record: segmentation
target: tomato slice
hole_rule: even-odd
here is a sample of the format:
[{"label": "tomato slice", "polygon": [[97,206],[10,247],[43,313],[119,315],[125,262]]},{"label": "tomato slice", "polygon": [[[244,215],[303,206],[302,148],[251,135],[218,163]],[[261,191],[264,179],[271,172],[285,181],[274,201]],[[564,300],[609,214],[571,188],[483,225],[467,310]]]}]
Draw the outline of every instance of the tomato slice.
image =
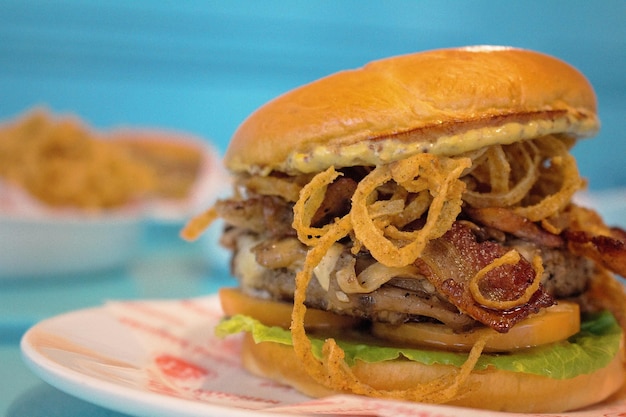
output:
[{"label": "tomato slice", "polygon": [[[469,351],[480,337],[489,336],[484,349],[485,352],[506,352],[561,341],[577,333],[580,329],[580,313],[578,304],[566,301],[561,301],[556,305],[549,307],[517,324],[508,333],[499,333],[489,328],[479,328],[469,332],[457,333],[445,325],[430,323],[409,323],[398,325],[377,322],[372,324],[372,332],[377,338],[409,346],[443,349],[455,351]],[[221,288],[218,293],[225,315],[243,314],[254,318],[269,326],[278,326],[286,329],[290,328],[292,307],[291,303],[262,299],[245,294],[238,288]],[[338,315],[327,311],[309,308],[305,317],[305,327],[309,330],[325,330],[332,331],[357,327],[362,322],[357,318]]]},{"label": "tomato slice", "polygon": [[580,329],[580,316],[579,305],[573,302],[561,301],[559,303],[543,310],[518,323],[506,333],[501,333],[489,328],[480,328],[466,333],[455,333],[448,327],[440,324],[428,323],[410,323],[398,325],[393,325],[382,323],[374,323],[372,329],[373,334],[379,338],[407,345],[459,351],[469,351],[479,338],[489,335],[484,351],[489,352],[506,352],[561,341],[577,333]]},{"label": "tomato slice", "polygon": [[[289,303],[257,298],[245,294],[240,290],[236,288],[221,288],[219,291],[219,296],[225,315],[230,316],[237,314],[241,314],[249,316],[258,320],[264,324],[270,326],[278,326],[289,330],[291,322],[291,315],[293,304]],[[324,330],[322,329],[334,330],[344,328],[352,328],[356,326],[360,323],[360,319],[352,317],[339,315],[323,310],[308,308],[305,317],[305,327],[309,330]]]}]

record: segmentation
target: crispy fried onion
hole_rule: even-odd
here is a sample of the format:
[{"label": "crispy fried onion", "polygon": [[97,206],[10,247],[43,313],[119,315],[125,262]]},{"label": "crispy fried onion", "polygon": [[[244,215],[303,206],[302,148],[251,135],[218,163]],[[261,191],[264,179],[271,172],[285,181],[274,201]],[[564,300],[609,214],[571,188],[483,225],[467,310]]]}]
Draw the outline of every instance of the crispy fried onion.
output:
[{"label": "crispy fried onion", "polygon": [[296,231],[300,241],[310,246],[319,245],[321,236],[327,234],[333,226],[333,224],[328,224],[320,228],[312,227],[311,221],[322,203],[324,199],[328,185],[332,183],[341,173],[336,171],[333,166],[317,175],[301,190],[299,198],[294,207],[294,214],[293,227]]},{"label": "crispy fried onion", "polygon": [[535,277],[531,285],[527,286],[524,292],[518,299],[512,300],[499,300],[485,297],[480,288],[480,280],[491,271],[503,265],[516,265],[520,260],[520,254],[515,250],[511,250],[484,267],[469,280],[469,288],[474,300],[485,307],[500,310],[506,310],[523,305],[529,302],[531,298],[540,287],[541,279],[544,270],[540,256],[536,255],[533,259],[533,268],[535,272]]},{"label": "crispy fried onion", "polygon": [[[449,229],[461,210],[462,195],[466,185],[459,179],[465,169],[471,167],[471,160],[467,158],[441,158],[428,154],[419,154],[388,165],[379,166],[362,179],[353,195],[350,216],[356,239],[365,245],[375,259],[388,267],[399,267],[411,264],[418,258],[428,241],[440,237]],[[428,191],[432,198],[424,226],[420,229],[409,231],[403,231],[393,224],[394,217],[402,206],[393,200],[376,203],[377,199],[376,190],[389,181],[393,181],[409,192],[419,194]],[[394,203],[399,206],[394,210],[390,210]]]},{"label": "crispy fried onion", "polygon": [[213,206],[202,213],[196,216],[189,221],[180,232],[180,236],[185,239],[190,241],[198,239],[205,229],[211,225],[218,217],[217,209]]},{"label": "crispy fried onion", "polygon": [[[485,153],[474,165],[466,180],[469,184],[468,189],[465,193],[464,200],[474,207],[491,207],[496,206],[501,207],[512,206],[522,201],[528,194],[539,175],[538,171],[540,162],[540,158],[536,151],[536,147],[530,143],[517,143],[507,146],[507,151],[501,146],[491,146]],[[489,184],[490,192],[481,192],[475,189],[474,181],[477,184]],[[523,173],[522,177],[518,179],[518,175]]]},{"label": "crispy fried onion", "polygon": [[443,403],[462,396],[468,389],[464,384],[482,353],[487,339],[482,337],[472,348],[465,363],[459,369],[451,368],[450,374],[445,377],[426,382],[407,390],[379,390],[363,382],[354,374],[344,358],[344,351],[339,347],[334,339],[330,338],[325,341],[322,350],[322,359],[318,360],[313,354],[311,342],[307,336],[304,325],[306,290],[312,277],[313,268],[321,261],[329,247],[350,232],[350,217],[346,215],[328,227],[325,234],[319,237],[317,244],[308,252],[303,269],[296,276],[296,286],[294,294],[294,304],[292,312],[291,329],[294,351],[309,374],[313,379],[331,389],[374,397],[389,398],[435,403]]},{"label": "crispy fried onion", "polygon": [[469,392],[469,387],[464,386],[470,374],[481,355],[489,335],[482,335],[472,348],[464,364],[458,369],[451,370],[449,374],[429,381],[418,384],[407,390],[383,390],[377,389],[365,383],[356,376],[344,360],[344,352],[333,339],[326,340],[322,350],[324,359],[321,363],[327,377],[317,381],[324,383],[332,389],[340,391],[347,391],[364,396],[429,403],[444,403],[456,398],[462,398],[465,393]]},{"label": "crispy fried onion", "polygon": [[[314,177],[301,191],[299,200],[295,203],[293,226],[302,242],[311,246],[302,269],[297,273],[291,324],[293,343],[296,354],[313,379],[334,390],[348,391],[373,397],[382,397],[439,403],[448,401],[461,395],[463,385],[481,354],[486,340],[480,340],[472,349],[467,360],[461,368],[452,370],[449,376],[418,385],[408,390],[383,391],[373,388],[356,377],[344,359],[344,352],[333,339],[326,340],[322,349],[323,357],[321,361],[314,357],[304,326],[306,290],[313,275],[313,270],[321,261],[334,243],[352,233],[357,246],[364,244],[381,264],[400,270],[415,261],[428,242],[441,236],[450,228],[461,210],[461,197],[466,185],[458,179],[471,164],[470,158],[439,158],[424,153],[396,163],[375,168],[359,183],[352,199],[352,206],[349,213],[322,227],[311,227],[311,220],[322,203],[326,189],[340,174],[332,167]],[[353,275],[347,274],[352,278],[343,282],[342,290],[358,291],[367,290],[371,291],[382,285],[381,281],[359,282]],[[405,231],[393,224],[394,220],[404,225],[421,216],[427,209],[428,213],[424,226],[420,229]],[[388,200],[379,200],[378,189],[392,181],[399,185]],[[410,192],[419,196],[406,204],[405,200]],[[407,207],[415,217],[411,220],[404,212]],[[394,274],[384,274],[383,279],[391,279]],[[360,275],[375,276],[366,270]],[[431,197],[424,197],[424,193],[428,193]]]},{"label": "crispy fried onion", "polygon": [[579,175],[575,159],[569,152],[570,140],[553,136],[546,136],[536,140],[516,143],[510,145],[494,146],[475,159],[472,169],[463,180],[469,185],[463,199],[474,207],[480,208],[491,207],[512,207],[515,213],[535,222],[545,219],[559,212],[569,203],[574,193],[583,186],[583,181]]}]

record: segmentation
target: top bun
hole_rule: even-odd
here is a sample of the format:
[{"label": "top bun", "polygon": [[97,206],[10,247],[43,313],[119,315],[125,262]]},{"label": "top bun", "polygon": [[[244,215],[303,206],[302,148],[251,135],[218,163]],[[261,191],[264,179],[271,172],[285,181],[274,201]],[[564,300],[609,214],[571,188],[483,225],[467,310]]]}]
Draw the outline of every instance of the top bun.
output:
[{"label": "top bun", "polygon": [[576,138],[593,136],[599,128],[595,93],[589,82],[579,71],[563,61],[541,53],[507,47],[476,46],[461,48],[436,50],[393,57],[372,62],[359,69],[342,71],[293,90],[271,101],[254,112],[236,131],[225,156],[225,165],[233,172],[266,175],[273,170],[292,174],[317,172],[332,166],[378,165],[423,152],[452,156],[493,144],[506,144],[550,134],[561,134]]}]

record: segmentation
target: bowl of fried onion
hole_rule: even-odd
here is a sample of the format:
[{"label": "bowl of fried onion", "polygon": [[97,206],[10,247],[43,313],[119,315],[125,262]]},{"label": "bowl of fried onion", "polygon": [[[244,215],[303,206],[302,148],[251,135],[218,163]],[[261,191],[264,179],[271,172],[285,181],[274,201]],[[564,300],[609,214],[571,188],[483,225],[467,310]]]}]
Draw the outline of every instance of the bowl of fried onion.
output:
[{"label": "bowl of fried onion", "polygon": [[129,128],[98,132],[73,115],[54,115],[45,110],[36,109],[0,126],[0,278],[63,276],[124,267],[137,256],[146,224],[151,221],[183,221],[206,202],[196,200],[198,195],[206,195],[223,183],[217,153],[207,141],[176,132]]}]

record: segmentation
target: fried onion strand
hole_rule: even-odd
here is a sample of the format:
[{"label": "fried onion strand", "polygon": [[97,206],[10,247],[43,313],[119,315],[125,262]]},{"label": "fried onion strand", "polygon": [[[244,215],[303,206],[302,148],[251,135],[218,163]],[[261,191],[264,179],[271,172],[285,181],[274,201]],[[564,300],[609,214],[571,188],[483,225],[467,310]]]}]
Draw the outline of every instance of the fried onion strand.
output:
[{"label": "fried onion strand", "polygon": [[484,267],[473,276],[469,283],[469,288],[473,298],[480,304],[485,307],[492,308],[499,310],[507,310],[527,303],[539,288],[544,270],[540,256],[534,256],[532,265],[535,271],[535,277],[532,283],[525,290],[520,298],[513,300],[495,300],[487,298],[483,295],[480,289],[479,283],[484,276],[491,271],[503,265],[512,265],[517,264],[520,260],[520,254],[515,250],[511,250]]}]

